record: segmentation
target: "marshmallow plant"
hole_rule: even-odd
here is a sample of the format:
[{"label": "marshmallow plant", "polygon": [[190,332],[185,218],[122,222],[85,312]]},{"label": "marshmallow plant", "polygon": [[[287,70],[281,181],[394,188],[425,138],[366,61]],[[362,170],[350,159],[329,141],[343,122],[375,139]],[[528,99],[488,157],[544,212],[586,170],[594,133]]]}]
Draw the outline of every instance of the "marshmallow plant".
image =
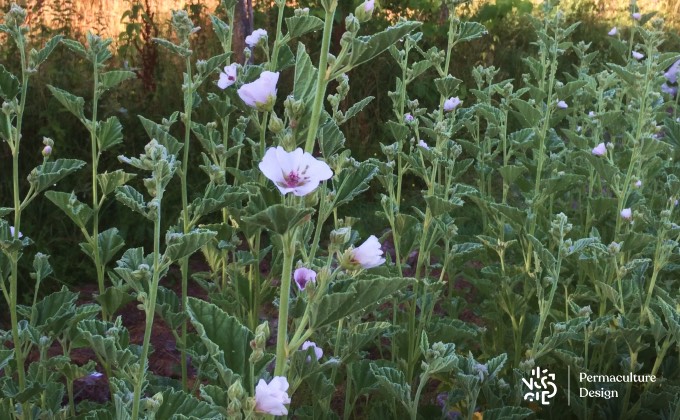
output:
[{"label": "marshmallow plant", "polygon": [[[139,117],[150,140],[140,157],[120,157],[122,168],[100,168],[98,156],[92,157],[92,207],[68,192],[48,194],[87,236],[83,249],[104,269],[123,242],[91,225],[96,210],[109,195],[153,224],[153,250],[127,248],[109,274],[113,286],[98,295],[98,304],[76,305],[78,295],[64,288],[41,299],[37,290],[52,273],[47,255],[36,253],[31,278],[37,282],[31,307],[17,304],[18,284],[25,278],[16,261],[28,250],[35,227],[21,224],[21,213],[37,194],[84,163],[55,159],[61,148],[48,138],[31,150],[43,163],[31,173],[23,200],[17,160],[28,78],[59,41],[50,41],[42,51],[26,52],[21,8],[11,8],[1,28],[20,46],[21,79],[0,66],[0,134],[13,152],[13,207],[0,207],[0,235],[0,274],[12,329],[0,344],[0,412],[13,418],[92,417],[133,418],[230,418],[312,417],[341,408],[338,417],[415,418],[434,416],[451,417],[525,418],[535,414],[521,398],[539,366],[555,376],[556,395],[542,411],[590,418],[606,410],[631,416],[669,416],[680,380],[672,363],[677,341],[677,258],[680,233],[677,205],[680,193],[676,159],[680,128],[676,95],[679,54],[662,52],[662,22],[641,11],[604,38],[615,61],[602,66],[590,44],[570,42],[576,28],[548,1],[528,19],[536,32],[535,53],[524,57],[526,73],[521,80],[502,79],[505,68],[473,67],[469,87],[450,73],[461,71],[456,58],[464,43],[485,36],[483,25],[458,19],[454,2],[447,3],[447,44],[427,49],[418,23],[403,21],[371,36],[362,25],[381,11],[378,2],[364,1],[344,21],[341,42],[331,49],[338,3],[322,0],[322,11],[287,10],[285,1],[276,1],[275,28],[259,29],[248,35],[243,61],[231,61],[235,0],[224,0],[221,6],[228,19],[209,18],[222,52],[203,61],[191,47],[197,28],[182,11],[171,14],[175,41],[155,39],[183,62],[182,109],[157,122]],[[379,145],[383,155],[359,162],[345,146],[344,125],[373,100],[370,96],[348,105],[352,70],[384,52],[396,63],[397,80],[387,97],[393,106]],[[97,105],[104,91],[130,75],[105,69],[109,42],[90,35],[85,45],[68,40],[62,43],[90,62],[95,84],[87,118],[83,99],[53,87],[53,95],[89,129],[92,153],[99,155],[121,139],[120,121],[97,119]],[[653,374],[665,382],[606,384],[619,398],[602,401],[570,396],[568,372],[614,375]],[[154,321],[162,318],[181,353],[176,381],[152,371]],[[143,339],[135,343],[114,308],[134,298],[144,318]],[[76,402],[76,385],[106,377],[111,395],[108,403]],[[351,214],[370,187],[383,210],[362,229]],[[175,263],[181,268],[181,296],[161,285]],[[71,362],[72,349],[89,346],[96,360],[82,366]],[[173,180],[182,212],[168,218]],[[189,257],[205,259],[207,271],[190,273],[188,261]],[[205,299],[187,296],[190,279],[205,290]],[[416,97],[430,79],[435,97]],[[319,44],[302,44],[319,30]],[[124,170],[144,174],[137,180]]]}]

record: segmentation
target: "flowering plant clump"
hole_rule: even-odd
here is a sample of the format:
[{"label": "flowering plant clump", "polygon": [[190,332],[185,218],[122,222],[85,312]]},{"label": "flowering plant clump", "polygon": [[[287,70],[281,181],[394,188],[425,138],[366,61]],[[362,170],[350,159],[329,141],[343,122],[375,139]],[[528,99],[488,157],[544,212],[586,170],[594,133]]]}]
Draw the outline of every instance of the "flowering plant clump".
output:
[{"label": "flowering plant clump", "polygon": [[[151,418],[261,419],[273,416],[359,418],[598,418],[604,413],[622,413],[628,418],[677,418],[680,372],[677,366],[680,297],[680,175],[679,53],[668,43],[669,22],[632,4],[613,23],[597,28],[597,39],[579,43],[581,26],[550,0],[521,15],[532,31],[517,68],[505,68],[489,53],[473,62],[496,64],[466,67],[463,51],[466,41],[499,42],[454,1],[443,2],[436,26],[448,35],[428,39],[433,26],[403,19],[393,5],[364,0],[350,13],[336,1],[320,1],[318,11],[275,0],[269,25],[239,39],[238,1],[224,0],[203,31],[185,9],[171,12],[169,37],[152,40],[173,55],[172,91],[160,79],[155,94],[171,108],[132,120],[134,104],[124,103],[145,71],[114,66],[113,40],[89,33],[79,40],[55,36],[42,44],[26,24],[29,13],[12,4],[0,25],[9,60],[0,67],[0,144],[4,147],[0,204],[0,286],[7,316],[0,328],[0,418],[23,420],[62,418]],[[32,94],[44,80],[63,80],[43,71],[53,50],[87,65],[86,88],[44,87],[54,101],[32,120]],[[575,372],[585,376],[649,378],[643,382],[575,383]],[[93,294],[61,288],[76,273],[97,283]],[[89,141],[84,149],[69,144],[69,123],[77,124]],[[64,245],[83,253],[90,262],[76,265],[62,254]],[[34,223],[54,205],[65,223]],[[372,62],[391,68],[373,84],[363,71],[375,73]],[[147,145],[136,147],[137,126],[148,135]],[[100,388],[106,394],[94,400],[85,392]],[[142,54],[146,66],[156,54],[149,48]],[[87,169],[86,183],[71,176]],[[153,15],[146,13],[144,23],[153,30]],[[89,161],[61,158],[71,152]],[[53,135],[36,143],[35,132]],[[365,143],[368,127],[377,141]],[[158,367],[171,357],[178,365]]]}]

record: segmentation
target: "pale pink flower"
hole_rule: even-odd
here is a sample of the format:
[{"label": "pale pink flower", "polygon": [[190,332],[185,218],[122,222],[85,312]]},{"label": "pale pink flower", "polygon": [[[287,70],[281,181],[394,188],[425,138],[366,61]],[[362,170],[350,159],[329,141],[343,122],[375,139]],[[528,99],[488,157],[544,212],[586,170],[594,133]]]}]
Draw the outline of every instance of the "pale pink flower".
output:
[{"label": "pale pink flower", "polygon": [[408,113],[404,115],[404,120],[406,123],[410,123],[414,121],[414,118],[412,114]]},{"label": "pale pink flower", "polygon": [[640,53],[636,51],[632,51],[631,55],[633,55],[631,56],[637,60],[640,60],[644,58],[644,54]]},{"label": "pale pink flower", "polygon": [[382,265],[386,260],[382,258],[383,252],[380,244],[377,238],[373,234],[360,246],[352,250],[352,262],[359,264],[362,268],[367,269]]},{"label": "pale pink flower", "polygon": [[289,414],[285,404],[290,404],[291,400],[287,393],[289,386],[286,377],[280,376],[275,376],[268,384],[262,379],[259,380],[255,390],[255,399],[256,403],[255,408],[255,412],[270,414],[279,416]]},{"label": "pale pink flower", "polygon": [[364,3],[364,10],[368,13],[372,13],[374,9],[375,4],[375,0],[369,0],[365,2]]},{"label": "pale pink flower", "polygon": [[303,267],[296,269],[293,275],[294,280],[296,284],[301,291],[305,289],[308,282],[316,283],[316,279],[317,273],[313,270]]},{"label": "pale pink flower", "polygon": [[592,154],[596,156],[604,156],[606,153],[606,147],[605,143],[599,143],[596,147],[592,149]]},{"label": "pale pink flower", "polygon": [[618,29],[617,31],[617,27],[613,27],[608,33],[609,36],[613,36],[617,35]]},{"label": "pale pink flower", "polygon": [[463,102],[457,97],[451,97],[445,101],[443,106],[444,110],[444,111],[449,112],[454,110]]},{"label": "pale pink flower", "polygon": [[636,12],[635,13],[631,13],[633,14],[631,15],[634,20],[640,20],[642,15],[640,14],[642,13]]},{"label": "pale pink flower", "polygon": [[661,91],[669,95],[674,97],[677,93],[678,92],[678,88],[674,86],[671,86],[666,83],[663,83],[661,87]]},{"label": "pale pink flower", "polygon": [[217,84],[220,89],[225,89],[235,83],[237,78],[237,71],[238,67],[236,63],[224,67],[224,71],[220,73],[218,82]]},{"label": "pale pink flower", "polygon": [[47,157],[51,155],[52,151],[52,147],[48,145],[45,145],[42,151],[42,155],[45,157]]},{"label": "pale pink flower", "polygon": [[426,142],[421,139],[418,143],[418,146],[423,148],[424,149],[429,150],[430,148]]},{"label": "pale pink flower", "polygon": [[238,95],[248,106],[262,110],[272,110],[276,98],[277,90],[276,86],[278,81],[279,76],[278,72],[263,71],[258,79],[242,86],[237,91]]},{"label": "pale pink flower", "polygon": [[627,220],[631,220],[632,218],[632,212],[631,208],[626,208],[622,210],[620,214],[623,219]]},{"label": "pale pink flower", "polygon": [[560,109],[566,109],[568,108],[568,104],[564,101],[563,100],[559,100],[557,103],[557,107]]},{"label": "pale pink flower", "polygon": [[260,41],[262,38],[266,38],[268,34],[266,30],[264,29],[255,29],[250,35],[246,36],[245,41],[246,44],[251,48],[255,47]]},{"label": "pale pink flower", "polygon": [[315,190],[321,182],[329,179],[333,176],[333,172],[325,162],[316,159],[310,154],[299,148],[292,152],[287,152],[280,146],[267,150],[263,159],[258,165],[263,174],[270,180],[273,181],[281,193],[285,195],[290,192],[297,196],[304,196]]},{"label": "pale pink flower", "polygon": [[[315,354],[317,360],[321,359],[323,355],[323,350],[319,347],[314,342],[308,341],[306,341],[302,344],[301,349],[302,351],[306,351],[309,347],[313,348],[313,350]],[[308,358],[308,362],[310,360],[309,356]]]},{"label": "pale pink flower", "polygon": [[593,111],[589,111],[588,116],[592,118],[596,116],[595,112]]},{"label": "pale pink flower", "polygon": [[639,188],[642,186],[642,182],[641,180],[637,180],[635,184],[636,187]]},{"label": "pale pink flower", "polygon": [[[9,229],[11,238],[14,238],[15,232],[15,228],[13,226],[9,226]],[[19,230],[18,234],[18,238],[22,238],[23,236],[23,235]]]}]

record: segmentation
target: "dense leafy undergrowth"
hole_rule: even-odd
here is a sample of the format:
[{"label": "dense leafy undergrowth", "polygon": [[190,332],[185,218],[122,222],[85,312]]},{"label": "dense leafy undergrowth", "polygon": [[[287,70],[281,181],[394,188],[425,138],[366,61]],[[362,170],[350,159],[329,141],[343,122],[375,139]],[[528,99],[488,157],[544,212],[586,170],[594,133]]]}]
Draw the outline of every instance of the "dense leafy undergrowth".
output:
[{"label": "dense leafy undergrowth", "polygon": [[[374,12],[373,0],[361,4],[346,18],[339,53],[328,53],[337,1],[321,0],[324,20],[278,0],[277,31],[256,30],[246,38],[245,62],[232,61],[232,22],[211,17],[213,32],[224,50],[211,57],[195,57],[191,39],[198,30],[184,11],[172,12],[175,40],[154,40],[182,61],[182,91],[162,93],[181,96],[183,108],[159,121],[137,116],[150,140],[140,155],[126,152],[118,116],[98,117],[99,101],[136,76],[131,71],[109,68],[111,41],[89,34],[84,43],[58,36],[41,46],[27,46],[24,10],[13,5],[0,28],[17,47],[21,71],[15,75],[0,65],[0,136],[12,155],[12,193],[0,202],[0,280],[10,319],[0,345],[0,417],[5,418],[161,419],[258,418],[274,415],[296,418],[630,418],[680,418],[678,279],[680,119],[678,113],[679,53],[663,51],[663,20],[632,5],[629,25],[611,29],[608,35],[615,61],[603,64],[587,43],[570,41],[579,24],[566,25],[562,12],[548,1],[532,20],[536,54],[522,58],[527,72],[518,80],[501,80],[497,68],[475,67],[471,87],[450,75],[458,48],[486,34],[482,24],[460,21],[449,3],[447,47],[424,49],[419,22],[403,21],[373,35],[361,31]],[[89,63],[92,85],[87,99],[50,84],[51,94],[88,133],[90,161],[58,157],[62,146],[51,139],[22,138],[29,81],[58,47]],[[82,238],[81,249],[95,269],[97,293],[87,304],[68,288],[43,296],[39,289],[55,281],[52,266],[73,266],[73,262],[36,248],[21,218],[38,196],[45,197]],[[382,157],[358,161],[345,146],[344,123],[361,113],[372,97],[347,104],[352,70],[384,54],[392,58],[398,78],[390,93],[393,117],[378,123],[391,135],[380,142]],[[144,250],[108,223],[102,209],[114,201],[136,216],[153,247]],[[148,369],[155,352],[150,340],[160,326],[171,335],[180,354],[176,378]],[[359,232],[349,204],[360,202],[370,188],[383,209],[363,223],[373,231]],[[440,96],[437,107],[424,108],[408,89],[415,81],[431,83]],[[73,388],[105,377],[109,395],[99,399],[77,399]],[[143,318],[143,337],[131,335],[121,317],[133,301]],[[43,162],[28,172],[19,167],[21,153],[42,154]],[[313,55],[300,38],[318,30],[323,35]],[[86,187],[70,192],[59,188],[60,182],[78,175]],[[31,284],[32,305],[19,304],[19,284]],[[172,269],[178,279],[175,290],[159,285]],[[280,76],[294,80],[290,92],[277,89]],[[103,165],[112,150],[123,150],[116,165]],[[194,117],[198,111],[214,115],[213,122],[199,123]],[[578,57],[575,66],[561,68],[565,53]],[[224,0],[227,20],[233,19],[235,1]],[[190,298],[189,288],[198,285],[204,290]],[[84,348],[92,356],[86,363],[80,355]],[[203,179],[199,188],[186,179]]]}]

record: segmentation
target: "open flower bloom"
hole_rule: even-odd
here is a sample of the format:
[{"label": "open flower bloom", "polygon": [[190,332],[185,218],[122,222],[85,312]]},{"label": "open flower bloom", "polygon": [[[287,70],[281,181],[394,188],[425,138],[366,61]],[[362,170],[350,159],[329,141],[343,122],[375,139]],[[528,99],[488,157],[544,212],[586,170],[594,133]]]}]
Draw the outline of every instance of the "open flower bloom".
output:
[{"label": "open flower bloom", "polygon": [[237,64],[231,64],[231,65],[224,67],[224,71],[220,73],[218,83],[218,87],[221,89],[225,89],[232,85],[236,82],[237,74]]},{"label": "open flower bloom", "polygon": [[300,147],[292,152],[287,152],[280,146],[267,150],[263,159],[259,164],[260,169],[267,178],[273,181],[282,194],[286,194],[290,192],[297,196],[304,196],[315,190],[321,182],[331,178],[333,173],[329,166],[325,162],[315,159],[311,154],[304,152]]},{"label": "open flower bloom", "polygon": [[[11,238],[14,238],[15,232],[15,228],[12,226],[10,226],[9,229]],[[23,236],[23,235],[19,230],[17,238],[22,238]]]},{"label": "open flower bloom", "polygon": [[640,60],[644,58],[644,54],[640,53],[636,51],[632,51],[631,55],[633,55],[631,56],[637,60]]},{"label": "open flower bloom", "polygon": [[680,72],[680,60],[677,60],[664,74],[664,76],[669,83],[677,83],[678,72],[679,74]]},{"label": "open flower bloom", "polygon": [[592,149],[592,154],[596,156],[602,156],[606,154],[606,147],[605,143],[599,143],[596,147]]},{"label": "open flower bloom", "polygon": [[463,102],[457,97],[451,97],[445,101],[443,106],[444,110],[444,111],[449,112],[454,110]]},{"label": "open flower bloom", "polygon": [[313,350],[315,354],[317,360],[321,359],[323,355],[323,350],[316,345],[316,343],[310,341],[306,341],[302,344],[301,349],[302,351],[306,351],[309,347],[313,348]]},{"label": "open flower bloom", "polygon": [[430,148],[426,142],[421,139],[418,143],[418,146],[424,149],[429,150]]},{"label": "open flower bloom", "polygon": [[410,123],[414,121],[414,118],[412,114],[408,113],[404,115],[404,120],[406,123]]},{"label": "open flower bloom", "polygon": [[618,31],[617,32],[617,27],[613,27],[608,33],[609,36],[614,36],[616,35]]},{"label": "open flower bloom", "polygon": [[313,270],[303,267],[296,269],[293,275],[294,280],[296,284],[301,291],[305,289],[308,282],[316,283],[316,279],[317,273]]},{"label": "open flower bloom", "polygon": [[628,220],[632,219],[632,212],[631,208],[626,208],[622,210],[620,214],[623,219]]},{"label": "open flower bloom", "polygon": [[288,411],[284,404],[290,404],[291,400],[287,393],[289,385],[286,377],[280,376],[275,376],[268,385],[263,379],[259,380],[255,390],[256,412],[277,415],[287,415]]},{"label": "open flower bloom", "polygon": [[563,100],[559,100],[557,103],[557,107],[561,109],[566,109],[568,108],[568,104],[564,101]]},{"label": "open flower bloom", "polygon": [[671,96],[675,97],[678,91],[678,88],[674,86],[671,86],[666,83],[663,83],[661,87],[661,91]]},{"label": "open flower bloom", "polygon": [[264,71],[257,80],[242,86],[237,90],[239,97],[249,106],[262,111],[270,111],[273,107],[276,99],[277,89],[276,87],[280,73],[276,72]]},{"label": "open flower bloom", "polygon": [[245,41],[246,44],[251,48],[255,47],[260,41],[263,38],[267,37],[267,31],[264,29],[255,29],[251,34],[251,35],[246,36]]},{"label": "open flower bloom", "polygon": [[352,250],[352,262],[361,265],[362,268],[366,269],[375,267],[383,264],[386,260],[382,258],[383,252],[381,248],[381,245],[378,240],[374,235],[371,235],[362,245]]},{"label": "open flower bloom", "polygon": [[637,180],[635,183],[635,185],[638,189],[639,188],[642,186],[642,182],[641,180]]}]

